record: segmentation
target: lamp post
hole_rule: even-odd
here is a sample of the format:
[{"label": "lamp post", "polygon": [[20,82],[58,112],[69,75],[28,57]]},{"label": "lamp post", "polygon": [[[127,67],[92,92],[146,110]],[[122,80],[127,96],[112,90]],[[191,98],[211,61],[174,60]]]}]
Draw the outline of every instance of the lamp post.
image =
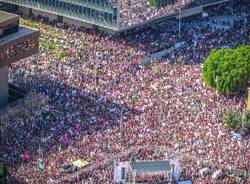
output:
[{"label": "lamp post", "polygon": [[[123,124],[123,118],[122,120],[123,116],[121,116],[121,120],[119,128],[120,130],[120,140],[121,150],[121,154],[123,154],[123,127],[122,122]],[[122,112],[121,113],[122,115]]]},{"label": "lamp post", "polygon": [[247,19],[248,18],[245,18],[244,23],[244,31],[246,29]]},{"label": "lamp post", "polygon": [[120,20],[121,22],[120,18],[121,14],[120,16],[121,4],[121,0],[118,0],[117,7],[117,27],[120,27]]},{"label": "lamp post", "polygon": [[171,167],[170,179],[170,183],[172,184],[173,180],[174,166],[174,164],[171,164],[172,168]]},{"label": "lamp post", "polygon": [[247,106],[247,110],[250,111],[250,86],[248,89],[248,99]]},{"label": "lamp post", "polygon": [[179,8],[179,38],[181,38],[181,8]]}]

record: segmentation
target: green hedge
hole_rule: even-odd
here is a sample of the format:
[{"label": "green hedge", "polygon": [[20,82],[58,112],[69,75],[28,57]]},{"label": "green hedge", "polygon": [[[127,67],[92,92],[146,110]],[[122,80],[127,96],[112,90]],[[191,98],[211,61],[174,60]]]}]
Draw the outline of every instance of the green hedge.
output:
[{"label": "green hedge", "polygon": [[229,94],[241,92],[247,90],[247,84],[250,79],[250,45],[246,46],[242,46],[235,49],[223,49],[215,51],[216,50],[212,51],[205,61],[202,67],[202,77],[205,82],[208,86],[212,87],[218,90],[219,92]]}]

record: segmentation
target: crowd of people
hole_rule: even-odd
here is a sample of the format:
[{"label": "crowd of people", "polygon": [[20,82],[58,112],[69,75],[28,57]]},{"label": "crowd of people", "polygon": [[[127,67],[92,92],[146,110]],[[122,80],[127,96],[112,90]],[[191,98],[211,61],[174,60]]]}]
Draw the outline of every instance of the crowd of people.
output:
[{"label": "crowd of people", "polygon": [[31,39],[27,40],[23,42],[13,45],[8,46],[8,47],[2,50],[1,49],[0,56],[0,62],[15,56],[22,53],[22,52],[26,52],[25,51],[33,48],[38,47],[38,41],[34,40],[29,40]]},{"label": "crowd of people", "polygon": [[[162,1],[165,6],[155,6],[151,4],[149,0],[142,0],[134,2],[130,0],[120,0],[120,22],[119,22],[121,27],[131,26],[137,24],[143,23],[147,21],[161,17],[167,16],[178,13],[179,9],[184,9],[198,6],[211,3],[218,1],[216,0],[194,0],[196,1],[188,0],[174,0]],[[118,0],[109,0],[109,1],[114,7],[118,7],[119,5]]]},{"label": "crowd of people", "polygon": [[[230,138],[228,130],[222,120],[225,111],[232,108],[241,112],[245,107],[245,98],[242,94],[230,96],[220,94],[214,90],[204,86],[201,77],[201,64],[212,49],[217,49],[225,46],[234,47],[243,44],[249,44],[249,36],[245,31],[243,22],[249,18],[250,3],[237,3],[232,6],[226,5],[211,9],[212,15],[207,18],[184,22],[180,38],[176,31],[170,31],[166,28],[162,31],[152,29],[126,36],[122,35],[112,36],[68,25],[58,24],[54,26],[40,22],[35,26],[46,32],[48,40],[58,41],[58,36],[48,34],[55,31],[61,35],[59,40],[67,50],[68,54],[60,60],[53,56],[42,46],[38,54],[11,65],[11,77],[15,85],[49,97],[49,103],[42,109],[41,116],[34,112],[30,112],[9,120],[7,129],[2,132],[0,142],[0,158],[8,164],[10,175],[25,183],[70,183],[68,178],[72,176],[64,172],[62,168],[64,164],[70,164],[73,160],[81,159],[89,162],[90,166],[82,170],[80,174],[73,183],[91,183],[96,184],[113,183],[113,166],[108,160],[128,161],[132,159],[145,160],[163,159],[165,153],[172,152],[181,155],[182,170],[181,179],[191,179],[195,183],[238,183],[238,178],[233,175],[226,175],[215,181],[211,176],[201,177],[198,169],[202,169],[204,160],[212,164],[215,170],[219,168],[235,168],[248,172],[250,167],[250,144],[249,137],[239,141]],[[167,56],[147,65],[140,65],[142,58],[152,52],[173,46],[178,43],[184,43],[182,47],[176,48]],[[204,27],[198,23],[204,21],[229,25],[229,29],[216,29],[208,24]],[[236,18],[230,23],[222,23],[216,19],[222,12],[226,16]],[[193,156],[197,161],[189,160]],[[196,25],[191,30],[189,25]],[[156,145],[159,149],[152,149]]]}]

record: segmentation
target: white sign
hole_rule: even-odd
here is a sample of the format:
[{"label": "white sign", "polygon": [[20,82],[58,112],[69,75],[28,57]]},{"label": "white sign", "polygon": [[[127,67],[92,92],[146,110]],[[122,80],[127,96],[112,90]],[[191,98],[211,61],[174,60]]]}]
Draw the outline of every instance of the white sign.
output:
[{"label": "white sign", "polygon": [[128,175],[129,166],[129,162],[114,162],[114,179],[115,183],[119,183],[126,179]]},{"label": "white sign", "polygon": [[173,176],[177,182],[178,180],[179,182],[180,176],[182,171],[181,166],[179,159],[174,159],[170,160],[171,165],[173,165],[174,166],[173,171]]}]

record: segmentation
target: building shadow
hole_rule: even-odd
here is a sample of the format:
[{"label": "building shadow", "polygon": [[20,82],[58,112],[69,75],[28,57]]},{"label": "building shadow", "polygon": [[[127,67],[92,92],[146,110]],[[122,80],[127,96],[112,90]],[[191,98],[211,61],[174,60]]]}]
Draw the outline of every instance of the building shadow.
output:
[{"label": "building shadow", "polygon": [[29,184],[27,182],[21,181],[16,178],[12,176],[8,176],[8,178],[6,182],[7,183],[2,183],[5,184]]},{"label": "building shadow", "polygon": [[[6,122],[9,126],[4,130],[0,136],[0,143],[1,147],[0,152],[0,158],[7,163],[8,167],[17,168],[24,162],[23,155],[26,150],[31,154],[32,163],[36,161],[42,153],[43,156],[53,154],[55,150],[54,146],[59,143],[61,146],[60,151],[66,150],[69,146],[69,143],[65,143],[64,138],[67,135],[71,142],[71,145],[75,145],[83,136],[95,134],[97,132],[102,132],[114,126],[120,127],[121,119],[125,120],[134,115],[140,113],[140,112],[130,107],[122,105],[97,94],[97,93],[83,88],[79,89],[59,82],[60,81],[52,80],[45,76],[38,78],[34,77],[31,81],[20,81],[15,83],[15,85],[28,90],[33,90],[34,93],[40,93],[49,97],[49,104],[41,110],[41,114],[37,114],[37,112],[26,112],[21,117],[17,117]],[[12,177],[10,179],[11,183],[24,183]],[[77,125],[79,127],[75,135]]]}]

